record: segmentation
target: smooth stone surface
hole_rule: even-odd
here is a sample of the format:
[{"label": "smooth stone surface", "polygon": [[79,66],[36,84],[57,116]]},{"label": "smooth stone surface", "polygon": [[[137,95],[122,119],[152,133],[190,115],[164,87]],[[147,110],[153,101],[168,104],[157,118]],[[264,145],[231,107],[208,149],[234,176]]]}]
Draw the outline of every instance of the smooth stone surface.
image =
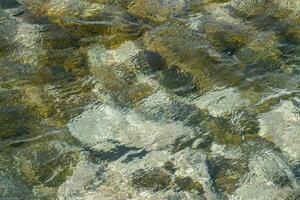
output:
[{"label": "smooth stone surface", "polygon": [[[270,111],[261,115],[259,119],[260,124],[260,128],[259,135],[270,140],[284,152],[293,162],[298,163],[300,162],[300,120],[299,107],[296,107],[292,101],[283,101],[277,106],[276,106]],[[297,102],[296,98],[294,102]]]},{"label": "smooth stone surface", "polygon": [[299,189],[299,183],[295,177],[288,164],[276,153],[268,151],[263,151],[255,154],[250,158],[249,167],[249,172],[242,180],[239,187],[230,198],[232,200],[237,200],[244,199],[242,200],[259,199],[263,200],[276,199],[283,200],[290,199],[294,200],[298,198],[297,196]]},{"label": "smooth stone surface", "polygon": [[229,114],[235,111],[245,107],[250,103],[248,100],[241,96],[241,95],[236,89],[232,88],[219,88],[219,89],[206,93],[194,101],[195,105],[201,109],[207,109],[211,115],[215,116],[216,117],[221,116],[225,114]]},{"label": "smooth stone surface", "polygon": [[108,151],[112,151],[120,145],[132,148],[143,148],[146,150],[157,150],[169,148],[174,144],[177,139],[186,137],[194,134],[193,129],[185,126],[179,122],[168,123],[164,122],[157,122],[148,120],[144,120],[140,116],[133,112],[124,112],[110,106],[102,105],[101,106],[93,107],[87,110],[70,122],[68,126],[72,135],[90,148],[96,150]]}]

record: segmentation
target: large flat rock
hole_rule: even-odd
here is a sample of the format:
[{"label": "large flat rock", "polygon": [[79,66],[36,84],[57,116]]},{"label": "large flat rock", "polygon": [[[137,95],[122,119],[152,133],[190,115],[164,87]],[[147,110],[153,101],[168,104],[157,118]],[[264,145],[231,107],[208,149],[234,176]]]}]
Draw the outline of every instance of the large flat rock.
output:
[{"label": "large flat rock", "polygon": [[95,150],[108,152],[116,150],[120,146],[124,146],[130,148],[142,148],[148,150],[168,149],[179,139],[194,134],[193,129],[185,126],[180,122],[174,122],[170,123],[150,121],[151,120],[145,120],[134,112],[121,111],[110,106],[102,105],[87,110],[70,122],[68,126],[71,134],[85,145]]}]

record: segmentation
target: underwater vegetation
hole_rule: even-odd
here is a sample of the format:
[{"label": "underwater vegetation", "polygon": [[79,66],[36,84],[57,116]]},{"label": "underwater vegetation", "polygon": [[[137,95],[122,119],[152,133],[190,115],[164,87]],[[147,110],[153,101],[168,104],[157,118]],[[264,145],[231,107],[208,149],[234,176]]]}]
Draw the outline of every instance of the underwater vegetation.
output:
[{"label": "underwater vegetation", "polygon": [[43,0],[0,0],[0,200],[55,200],[212,200],[300,200],[300,0]]}]

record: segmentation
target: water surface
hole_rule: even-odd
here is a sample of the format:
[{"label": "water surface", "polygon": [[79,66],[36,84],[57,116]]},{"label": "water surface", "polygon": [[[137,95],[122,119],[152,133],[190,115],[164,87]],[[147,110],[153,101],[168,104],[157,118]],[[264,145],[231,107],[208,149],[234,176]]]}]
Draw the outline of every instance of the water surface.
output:
[{"label": "water surface", "polygon": [[0,0],[0,200],[38,199],[165,200],[189,199],[272,200],[295,200],[300,199],[300,2],[295,0],[73,0]]}]

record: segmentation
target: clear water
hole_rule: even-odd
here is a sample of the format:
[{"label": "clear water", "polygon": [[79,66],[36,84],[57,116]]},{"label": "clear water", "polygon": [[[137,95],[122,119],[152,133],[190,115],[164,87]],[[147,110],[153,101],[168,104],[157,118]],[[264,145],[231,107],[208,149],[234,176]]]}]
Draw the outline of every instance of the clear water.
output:
[{"label": "clear water", "polygon": [[75,0],[0,0],[0,200],[38,199],[163,200],[191,199],[292,200],[300,199],[300,0]]}]

